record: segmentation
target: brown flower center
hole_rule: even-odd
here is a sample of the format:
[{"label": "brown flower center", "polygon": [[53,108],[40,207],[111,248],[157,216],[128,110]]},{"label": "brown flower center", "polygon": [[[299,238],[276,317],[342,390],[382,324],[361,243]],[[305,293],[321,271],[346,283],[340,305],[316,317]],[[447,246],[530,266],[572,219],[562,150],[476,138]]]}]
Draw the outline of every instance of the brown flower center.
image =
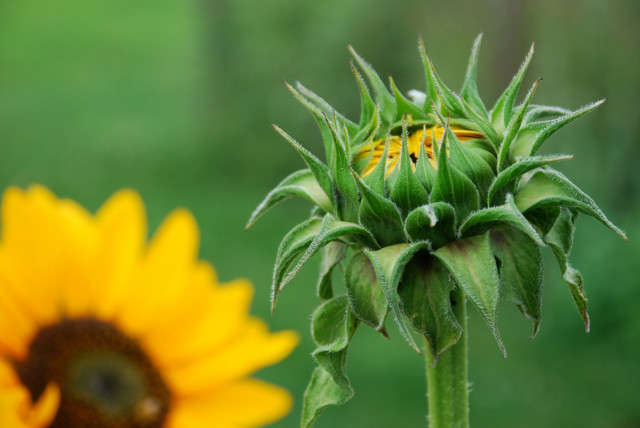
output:
[{"label": "brown flower center", "polygon": [[135,340],[122,334],[115,326],[92,318],[66,319],[56,324],[41,329],[32,341],[27,359],[16,364],[18,375],[31,394],[33,400],[37,400],[49,383],[54,382],[61,388],[61,400],[59,410],[50,428],[162,428],[169,409],[170,393],[160,374],[144,351]]}]

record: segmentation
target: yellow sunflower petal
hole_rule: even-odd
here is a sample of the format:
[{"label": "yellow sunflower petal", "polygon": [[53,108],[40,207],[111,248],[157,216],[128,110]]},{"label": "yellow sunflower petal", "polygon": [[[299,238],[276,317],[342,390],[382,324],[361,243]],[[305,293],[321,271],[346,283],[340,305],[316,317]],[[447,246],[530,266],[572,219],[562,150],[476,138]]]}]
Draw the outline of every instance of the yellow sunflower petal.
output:
[{"label": "yellow sunflower petal", "polygon": [[50,425],[54,418],[58,409],[60,398],[60,394],[59,390],[55,385],[51,384],[46,388],[37,403],[32,404],[30,396],[27,390],[21,384],[15,372],[7,362],[0,359],[0,427],[5,428],[44,428]]},{"label": "yellow sunflower petal", "polygon": [[187,210],[176,210],[165,220],[156,233],[143,259],[141,267],[134,279],[135,288],[129,291],[127,299],[122,302],[118,311],[118,317],[126,326],[127,330],[136,335],[141,334],[148,326],[153,325],[159,314],[166,312],[180,297],[183,292],[183,288],[188,282],[189,277],[195,266],[199,242],[197,225],[192,215]]},{"label": "yellow sunflower petal", "polygon": [[136,192],[129,190],[122,190],[111,197],[99,211],[96,217],[101,243],[91,284],[93,308],[99,317],[107,319],[111,318],[118,304],[125,296],[136,266],[140,261],[146,235],[146,224],[144,208],[141,198]]},{"label": "yellow sunflower petal", "polygon": [[179,394],[191,394],[205,391],[225,383],[251,374],[259,369],[280,361],[288,355],[298,343],[299,339],[298,334],[292,331],[283,331],[271,334],[262,320],[252,319],[235,341],[207,357],[180,367],[173,367],[167,374],[167,381],[175,392]]},{"label": "yellow sunflower petal", "polygon": [[290,411],[292,404],[292,398],[286,390],[271,384],[255,379],[247,379],[240,382],[232,384],[213,393],[177,401],[175,409],[170,420],[170,424],[175,427],[205,427],[209,426],[224,427],[238,427],[247,428],[263,426],[281,418]]},{"label": "yellow sunflower petal", "polygon": [[[250,319],[248,313],[253,293],[253,288],[247,280],[238,280],[218,288],[212,293],[212,283],[206,279],[199,284],[192,282],[188,288],[195,289],[200,288],[202,292],[196,295],[184,305],[175,307],[175,314],[167,314],[171,324],[162,323],[147,332],[144,339],[147,349],[160,351],[154,353],[158,355],[158,364],[165,366],[171,366],[185,364],[206,356],[223,346],[239,333]],[[167,347],[166,343],[171,343],[172,347]]]}]

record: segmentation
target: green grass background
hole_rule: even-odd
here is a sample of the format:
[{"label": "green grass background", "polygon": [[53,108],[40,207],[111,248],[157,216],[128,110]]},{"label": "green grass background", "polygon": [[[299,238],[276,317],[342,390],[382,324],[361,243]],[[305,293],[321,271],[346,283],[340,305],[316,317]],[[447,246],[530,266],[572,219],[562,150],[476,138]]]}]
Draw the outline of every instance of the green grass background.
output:
[{"label": "green grass background", "polygon": [[[326,0],[321,2],[276,0],[140,1],[21,0],[0,2],[0,186],[42,183],[61,196],[75,198],[93,210],[121,186],[137,189],[145,199],[152,228],[177,205],[189,208],[198,219],[202,234],[202,257],[214,263],[222,280],[248,276],[257,288],[252,312],[268,319],[274,329],[292,328],[301,331],[302,343],[285,362],[258,374],[291,390],[296,398],[295,411],[273,427],[295,427],[299,417],[301,396],[313,366],[309,318],[318,301],[314,293],[317,259],[308,265],[282,294],[275,316],[270,317],[268,300],[272,265],[280,238],[309,212],[309,204],[291,200],[265,217],[248,233],[243,230],[246,219],[265,194],[287,174],[304,166],[300,158],[267,126],[274,121],[315,152],[321,153],[322,142],[312,119],[280,83],[299,80],[351,117],[358,116],[359,99],[349,68],[349,42],[384,76],[391,74],[402,91],[423,87],[424,77],[417,51],[417,31],[421,33],[440,74],[451,87],[458,88],[474,36],[485,31],[479,69],[480,93],[490,106],[517,68],[533,39],[537,50],[525,86],[542,75],[545,79],[536,95],[536,102],[574,108],[608,96],[606,105],[553,136],[543,151],[576,154],[575,159],[558,167],[598,201],[610,218],[629,233],[630,242],[624,242],[593,219],[581,217],[571,261],[585,276],[593,330],[586,335],[554,259],[546,257],[542,330],[534,341],[527,340],[531,327],[511,305],[501,305],[499,323],[510,356],[505,361],[478,313],[471,311],[470,340],[471,416],[475,427],[640,427],[640,323],[637,319],[640,300],[640,226],[639,222],[640,96],[640,4],[636,0],[508,1]],[[426,405],[423,363],[391,327],[389,341],[362,327],[353,341],[347,365],[357,396],[345,406],[327,410],[316,426],[372,428],[425,426]]]}]

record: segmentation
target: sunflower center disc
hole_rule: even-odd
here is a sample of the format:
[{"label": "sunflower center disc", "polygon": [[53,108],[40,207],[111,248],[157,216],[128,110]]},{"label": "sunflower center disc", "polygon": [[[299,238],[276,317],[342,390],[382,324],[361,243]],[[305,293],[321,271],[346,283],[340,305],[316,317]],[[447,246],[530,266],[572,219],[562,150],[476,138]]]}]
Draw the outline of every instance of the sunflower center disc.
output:
[{"label": "sunflower center disc", "polygon": [[61,388],[61,401],[58,413],[49,428],[162,428],[169,407],[170,394],[158,371],[136,341],[124,335],[113,325],[90,318],[66,320],[40,330],[30,345],[28,357],[18,365],[18,373],[23,383],[29,390],[34,400],[38,399],[48,384],[53,381]]}]

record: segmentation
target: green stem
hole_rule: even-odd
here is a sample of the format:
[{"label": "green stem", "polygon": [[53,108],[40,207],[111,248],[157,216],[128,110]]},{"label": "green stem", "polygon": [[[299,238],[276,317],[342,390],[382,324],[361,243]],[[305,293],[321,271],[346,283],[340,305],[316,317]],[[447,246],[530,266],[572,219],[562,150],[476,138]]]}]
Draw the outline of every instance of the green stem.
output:
[{"label": "green stem", "polygon": [[463,329],[461,338],[455,345],[441,355],[435,367],[433,367],[433,358],[427,347],[425,351],[427,380],[427,391],[429,411],[429,428],[469,428],[469,422],[468,354],[467,331],[466,299],[462,290],[458,287],[451,294],[453,312]]}]

